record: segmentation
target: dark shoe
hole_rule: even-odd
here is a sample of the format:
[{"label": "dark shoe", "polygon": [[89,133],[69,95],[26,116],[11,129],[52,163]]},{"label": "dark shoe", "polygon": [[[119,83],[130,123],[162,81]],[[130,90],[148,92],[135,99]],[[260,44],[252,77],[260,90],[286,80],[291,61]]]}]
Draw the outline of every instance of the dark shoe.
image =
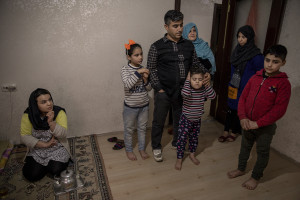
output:
[{"label": "dark shoe", "polygon": [[236,140],[237,136],[229,135],[226,140],[226,141],[230,142],[234,142]]},{"label": "dark shoe", "polygon": [[125,147],[124,142],[125,141],[121,142],[123,141],[119,142],[118,142],[114,145],[113,150],[119,150]]},{"label": "dark shoe", "polygon": [[112,138],[108,138],[107,141],[112,142],[117,142],[118,138],[116,137],[110,137]]},{"label": "dark shoe", "polygon": [[226,141],[227,141],[228,136],[220,136],[218,139],[218,141],[222,143]]}]

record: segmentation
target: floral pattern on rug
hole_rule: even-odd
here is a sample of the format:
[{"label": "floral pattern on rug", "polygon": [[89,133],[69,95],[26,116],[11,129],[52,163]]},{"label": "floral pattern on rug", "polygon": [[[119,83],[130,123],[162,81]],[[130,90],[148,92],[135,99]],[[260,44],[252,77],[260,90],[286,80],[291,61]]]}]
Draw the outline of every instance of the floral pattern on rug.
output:
[{"label": "floral pattern on rug", "polygon": [[91,135],[89,136],[84,136],[80,137],[68,138],[71,152],[71,153],[75,162],[68,167],[72,169],[81,177],[84,183],[84,186],[71,192],[59,195],[55,195],[53,189],[53,179],[46,176],[41,180],[34,183],[31,183],[24,179],[22,175],[23,159],[26,152],[26,146],[22,145],[16,145],[13,150],[3,172],[0,176],[0,188],[8,194],[0,198],[5,199],[19,199],[54,200],[52,199],[61,200],[85,200],[89,199],[104,200],[113,200],[105,169],[104,163],[97,140],[95,135]]}]

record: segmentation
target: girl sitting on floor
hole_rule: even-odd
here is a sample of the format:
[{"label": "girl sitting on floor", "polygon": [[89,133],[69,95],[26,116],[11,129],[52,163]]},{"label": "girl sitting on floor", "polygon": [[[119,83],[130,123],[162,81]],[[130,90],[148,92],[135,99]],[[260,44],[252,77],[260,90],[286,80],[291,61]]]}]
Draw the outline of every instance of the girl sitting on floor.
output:
[{"label": "girl sitting on floor", "polygon": [[21,123],[21,140],[29,149],[25,158],[25,163],[23,169],[23,174],[26,179],[32,182],[40,180],[48,173],[53,176],[59,176],[61,172],[67,168],[70,158],[69,144],[66,137],[67,133],[67,115],[66,117],[65,109],[54,105],[52,97],[49,90],[39,88],[31,93],[29,100],[29,105],[22,116]]}]

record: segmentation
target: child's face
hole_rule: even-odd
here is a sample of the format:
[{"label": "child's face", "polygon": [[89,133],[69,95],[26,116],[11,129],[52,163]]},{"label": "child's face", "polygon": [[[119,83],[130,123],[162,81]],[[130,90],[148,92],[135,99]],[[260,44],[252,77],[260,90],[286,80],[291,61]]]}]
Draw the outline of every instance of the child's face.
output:
[{"label": "child's face", "polygon": [[203,81],[204,77],[203,74],[193,74],[191,77],[191,84],[192,88],[196,89],[200,89],[203,85]]},{"label": "child's face", "polygon": [[49,94],[46,94],[38,96],[36,100],[37,102],[38,108],[43,115],[44,113],[44,115],[53,110],[53,102],[51,96]]},{"label": "child's face", "polygon": [[131,64],[136,67],[138,67],[142,64],[143,60],[143,52],[141,48],[137,47],[133,50],[133,52],[131,56],[128,55],[127,57],[130,62],[130,64]]},{"label": "child's face", "polygon": [[265,56],[264,63],[264,68],[266,72],[266,75],[271,76],[273,76],[279,73],[280,67],[281,67],[286,64],[284,63],[287,61],[282,61],[282,59],[278,57],[275,57],[275,55],[268,54]]},{"label": "child's face", "polygon": [[242,46],[243,46],[247,43],[247,39],[240,31],[238,34],[238,39],[237,37],[238,43]]},{"label": "child's face", "polygon": [[192,27],[192,28],[189,33],[188,35],[188,39],[192,41],[195,41],[197,38],[197,33],[195,27]]}]

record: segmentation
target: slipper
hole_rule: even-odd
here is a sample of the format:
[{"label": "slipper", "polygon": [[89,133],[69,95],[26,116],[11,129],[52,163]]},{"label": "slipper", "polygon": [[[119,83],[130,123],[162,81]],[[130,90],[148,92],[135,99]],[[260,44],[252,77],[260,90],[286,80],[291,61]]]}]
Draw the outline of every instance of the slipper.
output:
[{"label": "slipper", "polygon": [[[226,140],[226,141],[230,142],[234,142],[236,140],[237,136],[235,136],[229,135]],[[232,139],[230,140],[227,139]]]},{"label": "slipper", "polygon": [[226,141],[228,140],[226,139],[230,136],[220,136],[218,139],[218,141],[222,143]]},{"label": "slipper", "polygon": [[169,128],[168,130],[168,134],[171,135],[173,135],[174,131],[173,133],[173,128]]},{"label": "slipper", "polygon": [[113,146],[113,150],[119,150],[121,149],[125,146],[123,141],[123,144],[122,142],[118,142]]},{"label": "slipper", "polygon": [[116,143],[117,143],[123,146],[124,148],[125,145],[124,140],[120,139],[118,139]]},{"label": "slipper", "polygon": [[112,138],[108,138],[107,141],[112,142],[117,142],[118,138],[116,137],[110,137]]}]

